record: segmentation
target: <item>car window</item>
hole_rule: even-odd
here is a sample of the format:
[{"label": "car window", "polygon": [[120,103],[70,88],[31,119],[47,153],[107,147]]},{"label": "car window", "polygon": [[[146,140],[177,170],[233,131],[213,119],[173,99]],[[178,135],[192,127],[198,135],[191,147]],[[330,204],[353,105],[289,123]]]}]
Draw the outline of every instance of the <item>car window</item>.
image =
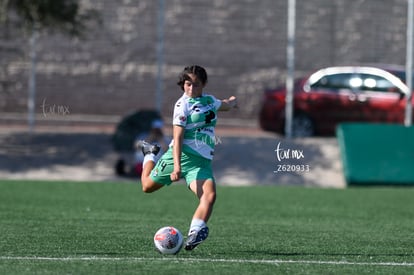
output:
[{"label": "car window", "polygon": [[392,82],[385,78],[381,76],[370,74],[360,74],[359,76],[361,80],[361,84],[362,84],[360,89],[364,91],[374,91],[389,92],[393,92],[397,93],[399,90]]},{"label": "car window", "polygon": [[311,85],[312,90],[313,89],[331,89],[335,90],[342,89],[351,89],[351,81],[353,77],[353,73],[340,73],[338,74],[326,75],[319,79],[318,81]]},{"label": "car window", "polygon": [[[390,73],[394,74],[396,76],[401,79],[402,82],[406,83],[406,75],[405,71],[392,71],[391,69]],[[414,82],[414,75],[413,73],[412,82],[413,84]]]}]

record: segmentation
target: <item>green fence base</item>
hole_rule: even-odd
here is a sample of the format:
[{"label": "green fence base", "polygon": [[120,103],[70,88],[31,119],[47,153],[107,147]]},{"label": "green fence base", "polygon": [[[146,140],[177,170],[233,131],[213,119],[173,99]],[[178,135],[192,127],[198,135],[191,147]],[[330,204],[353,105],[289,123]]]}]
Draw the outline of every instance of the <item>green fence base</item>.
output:
[{"label": "green fence base", "polygon": [[350,123],[344,123],[337,126],[337,135],[339,144],[345,179],[348,185],[414,185],[414,127],[406,127],[402,125],[386,124]]}]

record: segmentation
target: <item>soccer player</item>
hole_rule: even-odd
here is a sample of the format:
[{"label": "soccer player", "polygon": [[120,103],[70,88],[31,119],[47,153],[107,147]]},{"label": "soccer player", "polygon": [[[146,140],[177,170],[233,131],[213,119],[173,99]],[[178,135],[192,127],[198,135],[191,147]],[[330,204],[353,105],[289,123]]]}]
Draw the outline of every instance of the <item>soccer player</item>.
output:
[{"label": "soccer player", "polygon": [[157,161],[159,146],[142,141],[142,150],[144,154],[143,171],[141,176],[142,188],[144,192],[151,193],[184,177],[188,187],[199,198],[199,203],[194,213],[185,245],[185,250],[192,250],[207,238],[209,231],[207,224],[211,214],[216,197],[216,187],[211,165],[214,153],[214,148],[216,143],[215,132],[217,117],[217,111],[227,111],[238,106],[236,97],[232,96],[227,99],[220,100],[209,94],[205,94],[203,90],[207,83],[207,74],[204,68],[197,65],[185,67],[179,77],[178,84],[184,93],[175,104],[173,118],[173,138],[167,151]]}]

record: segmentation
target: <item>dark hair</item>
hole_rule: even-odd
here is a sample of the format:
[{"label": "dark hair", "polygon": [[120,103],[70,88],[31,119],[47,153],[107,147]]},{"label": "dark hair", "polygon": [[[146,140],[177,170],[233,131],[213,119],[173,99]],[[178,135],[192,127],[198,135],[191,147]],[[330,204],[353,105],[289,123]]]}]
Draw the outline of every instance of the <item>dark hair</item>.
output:
[{"label": "dark hair", "polygon": [[191,65],[193,66],[188,66],[184,68],[184,70],[180,73],[178,83],[177,81],[177,85],[181,87],[182,90],[184,90],[184,82],[190,80],[191,82],[191,78],[187,75],[192,74],[194,74],[201,82],[204,86],[207,82],[207,78],[208,79],[206,70],[202,67],[197,65]]}]

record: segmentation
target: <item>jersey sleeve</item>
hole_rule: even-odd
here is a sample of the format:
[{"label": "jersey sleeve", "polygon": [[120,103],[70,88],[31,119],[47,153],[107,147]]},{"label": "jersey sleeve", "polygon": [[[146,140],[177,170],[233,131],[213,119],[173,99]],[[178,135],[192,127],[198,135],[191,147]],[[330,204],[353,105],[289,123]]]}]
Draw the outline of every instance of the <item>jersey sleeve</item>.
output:
[{"label": "jersey sleeve", "polygon": [[209,95],[213,100],[213,104],[216,110],[218,110],[220,107],[222,103],[222,101],[211,95]]},{"label": "jersey sleeve", "polygon": [[176,125],[184,127],[187,125],[187,116],[186,105],[184,101],[183,101],[181,97],[176,103],[174,107],[173,120],[173,125]]}]

